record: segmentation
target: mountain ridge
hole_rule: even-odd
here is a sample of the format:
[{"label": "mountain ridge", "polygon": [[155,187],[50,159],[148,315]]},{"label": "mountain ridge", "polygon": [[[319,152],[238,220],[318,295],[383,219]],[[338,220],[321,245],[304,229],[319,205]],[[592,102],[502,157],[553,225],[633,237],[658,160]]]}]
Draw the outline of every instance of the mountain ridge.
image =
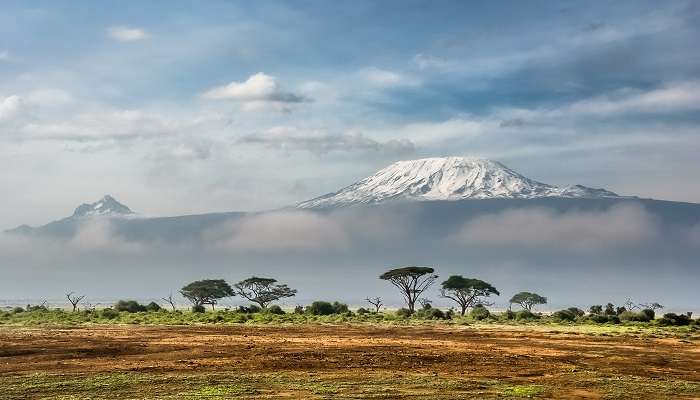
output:
[{"label": "mountain ridge", "polygon": [[374,174],[335,192],[329,193],[297,204],[296,208],[327,208],[348,206],[362,204],[374,204],[397,199],[420,201],[435,200],[444,200],[448,201],[472,199],[519,198],[524,199],[550,197],[581,198],[622,197],[611,191],[578,185],[560,187],[533,180],[518,173],[497,161],[466,157],[437,157],[396,162],[378,171]]}]

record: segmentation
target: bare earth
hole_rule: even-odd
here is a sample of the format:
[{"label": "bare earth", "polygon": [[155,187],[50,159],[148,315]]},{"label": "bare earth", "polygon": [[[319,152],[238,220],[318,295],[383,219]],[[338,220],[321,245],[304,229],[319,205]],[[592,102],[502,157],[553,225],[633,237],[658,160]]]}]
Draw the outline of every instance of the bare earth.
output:
[{"label": "bare earth", "polygon": [[0,399],[58,398],[73,399],[100,398],[118,399],[215,398],[278,398],[293,399],[384,398],[466,399],[477,398],[700,398],[700,343],[696,340],[650,337],[646,335],[603,335],[582,331],[564,331],[506,326],[466,327],[446,326],[324,325],[305,324],[284,326],[98,326],[62,329],[6,327],[0,329]]}]

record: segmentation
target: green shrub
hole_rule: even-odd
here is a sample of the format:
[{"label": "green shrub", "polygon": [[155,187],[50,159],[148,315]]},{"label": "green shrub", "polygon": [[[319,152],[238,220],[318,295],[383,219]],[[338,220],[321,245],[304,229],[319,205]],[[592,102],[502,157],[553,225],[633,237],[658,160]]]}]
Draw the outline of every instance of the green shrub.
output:
[{"label": "green shrub", "polygon": [[396,311],[396,316],[403,318],[407,318],[411,316],[411,312],[409,309],[405,308],[401,308]]},{"label": "green shrub", "polygon": [[585,315],[585,311],[582,310],[582,309],[575,307],[570,307],[566,309],[577,317],[580,317]]},{"label": "green shrub", "polygon": [[323,315],[342,314],[349,313],[349,309],[347,305],[342,303],[336,302],[331,303],[326,301],[315,301],[305,310],[312,315]]},{"label": "green shrub", "polygon": [[111,320],[116,318],[120,316],[119,312],[111,308],[106,308],[100,311],[100,316],[103,318]]},{"label": "green shrub", "polygon": [[651,309],[644,309],[640,312],[645,315],[648,321],[654,320],[655,318],[655,311]]},{"label": "green shrub", "polygon": [[539,316],[538,316],[527,310],[521,310],[515,313],[515,318],[518,320],[530,320],[539,319]]},{"label": "green shrub", "polygon": [[140,304],[136,301],[132,300],[120,300],[115,304],[114,309],[117,311],[125,311],[131,313],[139,312],[143,312],[147,311],[146,306]]},{"label": "green shrub", "polygon": [[158,304],[154,302],[151,302],[145,306],[145,310],[148,311],[154,312],[159,311],[161,310],[161,306]]},{"label": "green shrub", "polygon": [[663,326],[685,326],[691,324],[691,319],[688,315],[682,314],[668,313],[663,315],[663,317],[658,320],[658,323]]},{"label": "green shrub", "polygon": [[336,301],[333,304],[333,310],[334,314],[340,314],[349,313],[349,309],[347,305],[347,304],[340,303]]},{"label": "green shrub", "polygon": [[571,322],[576,320],[577,316],[575,312],[570,309],[563,309],[565,310],[560,310],[553,313],[552,316],[555,320],[563,322],[564,321],[569,321]]},{"label": "green shrub", "polygon": [[191,309],[192,312],[195,313],[205,313],[206,310],[204,306],[202,305],[193,305]]},{"label": "green shrub", "polygon": [[25,312],[25,309],[22,307],[17,306],[19,307],[13,307],[12,313],[16,314],[19,313]]},{"label": "green shrub", "polygon": [[241,313],[250,314],[258,313],[262,310],[259,306],[252,304],[247,307],[243,306],[239,306],[237,310],[237,311]]},{"label": "green shrub", "polygon": [[[653,310],[642,310],[644,311],[639,312],[625,311],[620,314],[619,317],[621,321],[630,321],[647,322],[653,319],[654,315]],[[649,314],[648,311],[652,311]]]},{"label": "green shrub", "polygon": [[490,313],[488,309],[487,309],[482,305],[477,305],[471,310],[469,314],[470,318],[477,320],[482,320],[487,319],[490,315]]},{"label": "green shrub", "polygon": [[516,318],[516,313],[511,310],[507,310],[506,312],[502,314],[503,317],[508,320],[512,320]]},{"label": "green shrub", "polygon": [[331,315],[334,313],[334,309],[333,305],[329,302],[325,301],[314,301],[311,305],[307,307],[306,311],[313,315]]},{"label": "green shrub", "polygon": [[304,312],[304,307],[301,305],[297,305],[294,310],[294,314],[303,314]]},{"label": "green shrub", "polygon": [[434,320],[442,320],[447,318],[444,312],[438,308],[430,307],[421,309],[413,314],[414,317],[419,319]]},{"label": "green shrub", "polygon": [[356,312],[358,315],[362,315],[369,314],[370,312],[370,311],[362,307],[359,307]]},{"label": "green shrub", "polygon": [[267,307],[267,312],[277,315],[281,315],[285,314],[284,310],[278,305],[273,305],[268,308]]}]

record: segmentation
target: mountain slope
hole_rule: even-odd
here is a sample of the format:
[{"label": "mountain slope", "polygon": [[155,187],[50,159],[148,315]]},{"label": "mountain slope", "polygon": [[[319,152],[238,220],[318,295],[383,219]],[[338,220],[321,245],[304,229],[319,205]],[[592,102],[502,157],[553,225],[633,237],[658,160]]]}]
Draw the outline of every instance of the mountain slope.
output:
[{"label": "mountain slope", "polygon": [[521,175],[496,161],[461,157],[448,157],[444,158],[430,158],[397,162],[360,181],[338,191],[297,204],[298,208],[327,208],[361,204],[374,204],[393,199],[432,200],[497,199],[497,198],[528,199],[551,197],[578,198],[596,198],[619,197],[617,194],[603,189],[594,189],[579,185],[559,187],[532,180]]}]

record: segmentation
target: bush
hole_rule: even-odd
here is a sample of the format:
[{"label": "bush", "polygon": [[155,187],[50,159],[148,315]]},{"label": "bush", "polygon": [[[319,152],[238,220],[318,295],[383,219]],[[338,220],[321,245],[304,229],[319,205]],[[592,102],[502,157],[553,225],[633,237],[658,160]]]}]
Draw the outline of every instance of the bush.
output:
[{"label": "bush", "polygon": [[654,320],[655,318],[655,311],[651,309],[644,309],[640,312],[646,316],[648,321]]},{"label": "bush", "polygon": [[158,304],[154,302],[151,302],[145,306],[146,311],[156,312],[161,310],[161,306]]},{"label": "bush", "polygon": [[202,305],[193,305],[191,309],[192,312],[195,313],[205,313],[206,310],[204,306]]},{"label": "bush", "polygon": [[527,310],[522,310],[515,313],[515,318],[518,320],[529,320],[538,319],[539,317],[531,312]]},{"label": "bush", "polygon": [[447,318],[444,312],[438,308],[428,307],[424,307],[424,308],[414,313],[414,317],[419,319],[436,320],[441,320]]},{"label": "bush", "polygon": [[125,311],[130,313],[141,312],[147,311],[146,307],[133,300],[120,300],[115,304],[114,309],[117,311]]},{"label": "bush", "polygon": [[508,320],[512,320],[516,318],[516,313],[511,310],[507,310],[503,315],[504,318]]},{"label": "bush", "polygon": [[553,313],[552,316],[555,320],[560,321],[575,321],[577,317],[577,313],[576,313],[570,309],[563,309],[565,310],[560,310]]},{"label": "bush", "polygon": [[362,307],[361,307],[355,312],[359,315],[363,315],[371,313],[370,312],[370,311]]},{"label": "bush", "polygon": [[577,317],[580,317],[585,315],[585,311],[576,307],[570,307],[566,309]]},{"label": "bush", "polygon": [[277,315],[281,315],[285,314],[284,310],[278,305],[271,305],[267,310],[269,313]]},{"label": "bush", "polygon": [[684,314],[667,313],[663,315],[663,317],[658,320],[658,324],[665,326],[685,326],[691,324],[691,318]]},{"label": "bush", "polygon": [[307,308],[307,312],[313,315],[324,315],[341,314],[348,313],[349,309],[347,305],[342,303],[336,302],[332,303],[325,301],[315,301]]},{"label": "bush", "polygon": [[339,314],[348,313],[349,311],[347,304],[340,303],[336,301],[336,302],[333,303],[333,306],[334,314]]},{"label": "bush", "polygon": [[100,313],[101,317],[110,320],[119,317],[120,313],[117,311],[111,308],[106,308],[100,311]]},{"label": "bush", "polygon": [[22,307],[18,307],[20,306],[13,308],[12,313],[16,313],[14,314],[25,312],[25,309]]},{"label": "bush", "polygon": [[247,307],[243,306],[239,306],[237,310],[237,311],[241,313],[250,314],[258,313],[262,310],[259,306],[252,304]]},{"label": "bush", "polygon": [[303,314],[304,312],[304,307],[301,305],[297,305],[294,310],[294,314]]},{"label": "bush", "polygon": [[653,310],[644,310],[640,312],[625,311],[620,314],[619,317],[621,321],[629,321],[648,322],[654,318],[654,314]]},{"label": "bush", "polygon": [[396,311],[396,314],[398,317],[407,318],[411,316],[411,312],[409,309],[405,308],[401,308]]},{"label": "bush", "polygon": [[313,315],[330,315],[334,313],[334,309],[333,305],[329,302],[325,301],[314,301],[311,305],[307,307],[307,312]]},{"label": "bush", "polygon": [[477,305],[471,310],[469,314],[470,318],[477,320],[483,320],[489,317],[490,313],[488,309],[487,309],[482,305]]}]

